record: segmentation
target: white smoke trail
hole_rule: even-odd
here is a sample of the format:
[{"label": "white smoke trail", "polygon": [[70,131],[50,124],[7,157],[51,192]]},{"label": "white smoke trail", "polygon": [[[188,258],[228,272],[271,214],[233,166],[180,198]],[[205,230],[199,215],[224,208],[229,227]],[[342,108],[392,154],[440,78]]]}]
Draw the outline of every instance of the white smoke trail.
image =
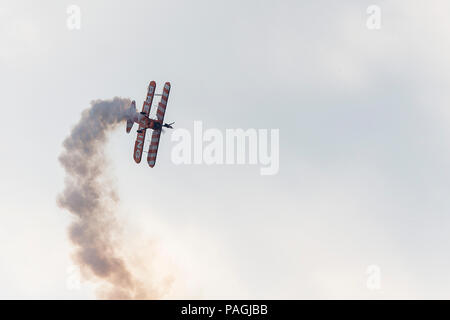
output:
[{"label": "white smoke trail", "polygon": [[112,100],[99,100],[91,102],[91,107],[83,112],[80,120],[63,143],[63,151],[58,159],[66,171],[65,188],[59,196],[57,201],[59,206],[66,209],[75,216],[73,222],[69,228],[69,237],[75,246],[74,260],[79,265],[83,275],[102,284],[100,297],[104,298],[137,299],[160,298],[161,288],[150,287],[146,281],[137,279],[127,264],[126,258],[121,254],[123,249],[117,241],[120,229],[116,217],[115,212],[119,199],[113,187],[105,182],[107,178],[104,153],[104,147],[107,141],[107,133],[117,127],[117,125],[126,119],[127,108],[130,104],[130,100],[116,97]]}]

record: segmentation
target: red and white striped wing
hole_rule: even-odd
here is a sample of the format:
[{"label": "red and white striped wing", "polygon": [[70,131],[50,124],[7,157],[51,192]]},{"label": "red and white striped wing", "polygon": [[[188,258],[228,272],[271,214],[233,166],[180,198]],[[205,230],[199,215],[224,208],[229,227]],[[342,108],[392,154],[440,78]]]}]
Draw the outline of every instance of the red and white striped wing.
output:
[{"label": "red and white striped wing", "polygon": [[155,81],[151,81],[148,87],[148,90],[146,99],[143,104],[142,112],[146,112],[145,113],[148,118],[150,112],[153,99],[155,92],[156,87],[156,83]]},{"label": "red and white striped wing", "polygon": [[164,86],[162,94],[160,103],[158,105],[157,113],[156,113],[158,121],[159,121],[163,124],[164,117],[170,91],[170,82],[166,82]]},{"label": "red and white striped wing", "polygon": [[[139,130],[142,130],[142,132],[137,134],[134,150],[133,157],[136,163],[140,163],[143,151],[146,133],[145,123],[146,119],[142,116],[139,125]],[[143,104],[142,110],[148,118],[151,107],[156,87],[156,81],[151,81],[148,87],[147,97]]]},{"label": "red and white striped wing", "polygon": [[136,163],[140,163],[143,151],[144,143],[145,142],[146,130],[144,130],[140,133],[138,132],[135,144],[134,150],[133,157]]},{"label": "red and white striped wing", "polygon": [[147,161],[149,166],[153,168],[155,164],[156,160],[157,153],[159,145],[161,130],[156,130],[152,132],[151,140],[148,152]]},{"label": "red and white striped wing", "polygon": [[[159,143],[161,134],[161,130],[154,130],[152,134],[151,142],[149,148],[148,154],[147,161],[150,167],[154,167],[156,160]],[[162,94],[160,103],[158,105],[157,114],[157,120],[163,125],[164,117],[167,105],[169,95],[171,86],[170,87],[170,82],[166,82],[164,86]]]}]

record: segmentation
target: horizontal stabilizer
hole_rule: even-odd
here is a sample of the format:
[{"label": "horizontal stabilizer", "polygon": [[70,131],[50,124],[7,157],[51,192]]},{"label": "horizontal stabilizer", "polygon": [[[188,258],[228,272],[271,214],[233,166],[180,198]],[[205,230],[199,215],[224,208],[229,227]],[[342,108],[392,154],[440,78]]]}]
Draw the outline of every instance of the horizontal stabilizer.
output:
[{"label": "horizontal stabilizer", "polygon": [[128,134],[131,130],[133,126],[134,122],[133,120],[129,119],[127,119],[127,124],[126,131]]},{"label": "horizontal stabilizer", "polygon": [[131,104],[129,109],[127,111],[127,122],[126,131],[128,134],[131,130],[133,126],[134,122],[134,117],[136,113],[136,105],[134,99]]}]

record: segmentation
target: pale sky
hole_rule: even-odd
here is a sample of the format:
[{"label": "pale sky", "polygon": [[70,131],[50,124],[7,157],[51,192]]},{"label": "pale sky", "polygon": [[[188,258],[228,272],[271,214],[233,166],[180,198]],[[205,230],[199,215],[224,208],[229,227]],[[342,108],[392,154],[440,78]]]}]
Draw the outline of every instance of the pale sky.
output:
[{"label": "pale sky", "polygon": [[[118,96],[135,99],[140,109],[149,80],[156,80],[159,89],[166,80],[172,84],[165,120],[192,131],[193,121],[202,120],[204,128],[280,129],[280,169],[277,175],[261,176],[256,165],[178,165],[172,164],[170,131],[162,137],[156,168],[150,169],[144,161],[138,165],[131,158],[136,132],[126,135],[124,126],[110,135],[105,161],[121,198],[119,211],[127,241],[142,244],[149,240],[157,243],[159,255],[155,269],[176,269],[173,287],[166,297],[299,299],[330,298],[449,298],[450,292],[450,199],[450,109],[450,3],[444,0],[338,1],[89,1],[0,1],[0,78],[3,118],[0,139],[3,152],[0,161],[0,298],[95,299],[93,284],[83,280],[77,287],[69,285],[77,273],[70,256],[73,250],[66,233],[72,217],[56,205],[56,197],[63,187],[64,173],[58,161],[63,141],[92,100]],[[73,4],[81,9],[81,30],[68,30],[66,9]],[[366,25],[368,5],[377,5],[381,10],[381,29],[369,30]],[[369,290],[367,268],[372,265],[380,267],[380,289]]]}]

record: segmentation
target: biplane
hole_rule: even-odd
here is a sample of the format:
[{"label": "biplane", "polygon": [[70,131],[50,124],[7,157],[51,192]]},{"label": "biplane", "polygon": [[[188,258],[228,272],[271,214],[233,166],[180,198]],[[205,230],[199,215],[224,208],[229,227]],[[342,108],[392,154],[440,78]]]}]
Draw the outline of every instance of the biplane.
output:
[{"label": "biplane", "polygon": [[[160,138],[163,128],[168,128],[173,129],[173,123],[168,124],[163,122],[171,86],[169,81],[165,83],[161,94],[155,94],[156,86],[156,81],[151,81],[148,87],[146,99],[143,104],[142,110],[140,113],[136,112],[136,104],[134,99],[131,104],[127,116],[127,120],[126,133],[130,132],[135,122],[138,123],[139,127],[137,131],[137,135],[135,143],[133,157],[136,163],[140,163],[141,161],[147,129],[153,129],[147,157],[147,162],[150,167],[154,167],[155,165]],[[152,119],[149,115],[151,110],[154,96],[161,96],[156,113],[156,119]]]}]

